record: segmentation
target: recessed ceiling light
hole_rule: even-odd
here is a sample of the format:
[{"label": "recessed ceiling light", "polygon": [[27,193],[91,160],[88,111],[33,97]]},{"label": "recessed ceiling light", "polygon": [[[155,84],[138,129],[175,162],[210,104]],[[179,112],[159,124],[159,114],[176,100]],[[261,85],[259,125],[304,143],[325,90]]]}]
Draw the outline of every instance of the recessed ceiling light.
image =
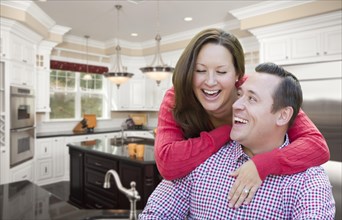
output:
[{"label": "recessed ceiling light", "polygon": [[185,16],[184,21],[187,21],[188,22],[193,20],[192,17],[186,17]]},{"label": "recessed ceiling light", "polygon": [[133,37],[137,37],[139,35],[136,33],[131,33],[132,38]]}]

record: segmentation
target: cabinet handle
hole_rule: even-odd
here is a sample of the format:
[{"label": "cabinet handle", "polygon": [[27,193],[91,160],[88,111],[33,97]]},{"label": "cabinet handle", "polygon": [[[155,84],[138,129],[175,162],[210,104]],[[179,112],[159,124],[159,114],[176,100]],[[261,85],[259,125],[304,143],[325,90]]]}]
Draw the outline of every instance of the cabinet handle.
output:
[{"label": "cabinet handle", "polygon": [[27,63],[27,60],[21,60],[25,63]]},{"label": "cabinet handle", "polygon": [[79,152],[78,157],[82,157],[82,154],[80,153]]},{"label": "cabinet handle", "polygon": [[103,185],[102,182],[96,181],[95,184],[101,186]]},{"label": "cabinet handle", "polygon": [[47,152],[47,148],[45,146],[45,154]]},{"label": "cabinet handle", "polygon": [[103,208],[103,206],[98,204],[95,204],[95,207],[101,209]]},{"label": "cabinet handle", "polygon": [[47,173],[47,167],[45,167],[45,173]]},{"label": "cabinet handle", "polygon": [[288,59],[288,56],[286,56],[285,59]]},{"label": "cabinet handle", "polygon": [[153,178],[146,178],[145,181],[145,185],[149,186],[152,185],[153,185]]},{"label": "cabinet handle", "polygon": [[316,54],[317,56],[321,54],[319,53],[318,51]]},{"label": "cabinet handle", "polygon": [[324,52],[325,56],[327,53],[325,50]]},{"label": "cabinet handle", "polygon": [[102,166],[102,164],[97,162],[93,163],[97,166]]},{"label": "cabinet handle", "polygon": [[23,178],[21,179],[25,179],[27,176],[27,175],[25,175],[21,177]]}]

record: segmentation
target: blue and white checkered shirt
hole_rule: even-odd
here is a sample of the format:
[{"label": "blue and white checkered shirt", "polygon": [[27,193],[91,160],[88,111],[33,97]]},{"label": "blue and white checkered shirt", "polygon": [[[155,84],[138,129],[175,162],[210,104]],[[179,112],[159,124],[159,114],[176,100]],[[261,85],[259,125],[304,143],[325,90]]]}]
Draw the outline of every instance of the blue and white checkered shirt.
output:
[{"label": "blue and white checkered shirt", "polygon": [[[163,180],[151,195],[143,212],[139,215],[139,219],[194,219],[278,219],[334,219],[335,211],[335,203],[332,194],[331,185],[322,167],[312,167],[303,172],[291,175],[278,176],[272,175],[268,176],[260,187],[249,205],[243,205],[237,209],[228,207],[228,193],[234,182],[235,178],[228,175],[250,159],[243,151],[241,145],[233,141],[231,141],[185,177],[174,181],[169,181]],[[281,148],[289,144],[287,135],[286,140],[284,144]]]}]

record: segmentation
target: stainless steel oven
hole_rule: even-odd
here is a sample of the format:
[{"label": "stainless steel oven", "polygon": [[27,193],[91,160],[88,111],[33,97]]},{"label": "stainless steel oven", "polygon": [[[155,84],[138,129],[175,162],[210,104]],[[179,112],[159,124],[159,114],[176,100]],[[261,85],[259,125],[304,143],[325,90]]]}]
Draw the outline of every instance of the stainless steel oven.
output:
[{"label": "stainless steel oven", "polygon": [[34,117],[35,113],[34,100],[34,94],[33,89],[21,87],[11,86],[10,91],[10,99],[11,97],[10,103],[11,117],[11,129],[21,128],[26,127],[30,127],[34,126]]},{"label": "stainless steel oven", "polygon": [[11,147],[10,152],[10,166],[12,167],[30,159],[33,158],[34,152],[34,138],[35,128],[33,127],[28,127],[24,128],[16,129],[11,129],[10,136],[11,134],[10,143]]},{"label": "stainless steel oven", "polygon": [[12,167],[30,159],[33,158],[34,152],[34,147],[35,129],[34,125],[35,117],[35,107],[34,92],[31,88],[11,86],[10,91],[10,120],[11,124],[10,128],[10,166]]}]

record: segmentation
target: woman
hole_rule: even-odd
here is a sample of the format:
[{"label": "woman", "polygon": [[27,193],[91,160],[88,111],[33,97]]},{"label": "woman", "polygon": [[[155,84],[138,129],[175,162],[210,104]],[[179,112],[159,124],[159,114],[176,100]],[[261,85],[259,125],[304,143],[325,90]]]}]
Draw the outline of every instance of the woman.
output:
[{"label": "woman", "polygon": [[[155,156],[158,168],[162,176],[166,179],[172,180],[185,176],[218,150],[228,141],[232,122],[232,104],[236,99],[236,86],[243,83],[245,68],[243,49],[239,41],[232,35],[218,29],[208,29],[201,32],[194,37],[185,49],[176,65],[173,77],[173,83],[174,87],[167,91],[160,108],[158,119],[158,127],[155,145]],[[264,179],[270,174],[282,175],[300,172],[312,166],[320,165],[329,159],[329,151],[326,143],[322,135],[302,110],[300,112],[288,133],[292,143],[284,150],[275,150],[271,152],[255,156],[252,160],[247,162],[231,175],[236,176],[236,180],[228,196],[230,200],[230,207],[238,207],[243,203],[248,204],[251,200]]]}]

